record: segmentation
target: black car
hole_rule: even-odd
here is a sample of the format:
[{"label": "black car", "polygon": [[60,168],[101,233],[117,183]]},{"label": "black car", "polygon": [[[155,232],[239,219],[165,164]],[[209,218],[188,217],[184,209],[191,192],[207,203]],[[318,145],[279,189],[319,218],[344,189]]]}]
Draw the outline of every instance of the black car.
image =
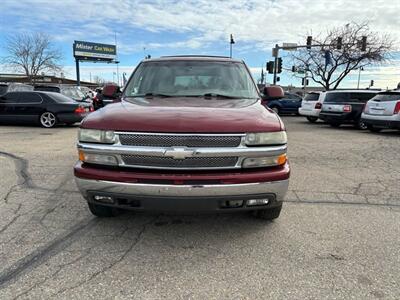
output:
[{"label": "black car", "polygon": [[31,92],[10,92],[0,96],[0,122],[5,123],[37,123],[44,127],[49,128],[53,127],[59,123],[63,123],[69,125],[81,121],[89,112],[93,111],[93,107],[87,103],[79,103],[59,93],[45,92],[39,92],[33,91]]},{"label": "black car", "polygon": [[366,124],[361,119],[361,115],[365,105],[369,99],[373,98],[380,90],[333,90],[326,92],[319,118],[334,127],[338,127],[342,124],[353,124],[356,128],[363,129],[367,128]]},{"label": "black car", "polygon": [[274,100],[267,100],[263,99],[263,105],[266,105],[278,114],[284,113],[285,114],[298,114],[298,110],[300,106],[301,108],[302,99],[299,95],[291,93],[285,92],[283,98]]}]

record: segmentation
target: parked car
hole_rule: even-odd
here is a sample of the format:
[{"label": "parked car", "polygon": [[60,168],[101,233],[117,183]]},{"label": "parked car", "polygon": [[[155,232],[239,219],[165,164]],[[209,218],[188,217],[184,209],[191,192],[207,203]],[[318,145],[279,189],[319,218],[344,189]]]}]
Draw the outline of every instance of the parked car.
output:
[{"label": "parked car", "polygon": [[[78,144],[79,160],[74,169],[75,179],[80,191],[86,199],[93,214],[100,217],[113,216],[117,208],[136,210],[215,212],[254,211],[256,216],[270,220],[278,217],[282,207],[282,201],[287,191],[290,171],[286,156],[287,142],[285,127],[279,116],[262,106],[256,85],[244,62],[226,57],[192,56],[179,56],[144,60],[138,65],[124,90],[121,101],[107,106],[89,115],[81,124]],[[283,90],[279,87],[267,87],[275,97],[283,97]]]},{"label": "parked car", "polygon": [[324,100],[325,96],[325,92],[311,92],[306,94],[303,100],[299,109],[299,114],[306,117],[309,122],[314,123],[318,120],[319,116]]},{"label": "parked car", "polygon": [[0,122],[5,123],[37,123],[44,127],[50,128],[55,126],[60,123],[64,123],[68,125],[79,122],[93,110],[92,105],[85,103],[79,103],[67,97],[57,93],[31,91],[29,92],[10,92],[0,96]]},{"label": "parked car", "polygon": [[93,103],[95,110],[99,109],[109,104],[120,101],[121,94],[122,94],[121,90],[119,86],[115,84],[106,84],[96,95],[93,99]]},{"label": "parked car", "polygon": [[325,92],[325,96],[321,111],[318,117],[334,127],[338,127],[342,124],[354,124],[355,128],[363,129],[367,128],[366,124],[361,120],[361,116],[365,103],[377,94],[380,90],[373,90],[368,89],[364,90],[334,90]]},{"label": "parked car", "polygon": [[400,129],[400,90],[394,91],[388,91],[379,93],[374,97],[370,100],[367,103],[362,114],[362,121],[367,127],[370,131],[374,132],[378,132],[383,129]]},{"label": "parked car", "polygon": [[0,96],[5,94],[9,92],[18,91],[31,91],[34,89],[33,86],[19,83],[0,83]]},{"label": "parked car", "polygon": [[270,100],[263,99],[263,104],[267,106],[272,109],[272,110],[278,114],[298,114],[298,110],[301,105],[302,101],[302,99],[299,95],[287,92],[284,92],[284,97],[280,99]]},{"label": "parked car", "polygon": [[90,103],[92,102],[89,97],[82,92],[77,86],[65,85],[60,84],[62,85],[36,85],[34,88],[35,91],[43,91],[59,93],[72,99],[78,102],[85,102]]}]

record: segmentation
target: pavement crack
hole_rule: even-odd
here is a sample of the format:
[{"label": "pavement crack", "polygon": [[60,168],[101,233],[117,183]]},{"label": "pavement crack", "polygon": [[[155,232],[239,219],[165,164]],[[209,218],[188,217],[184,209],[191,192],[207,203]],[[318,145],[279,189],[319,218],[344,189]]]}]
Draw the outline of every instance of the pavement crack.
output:
[{"label": "pavement crack", "polygon": [[108,270],[112,269],[113,267],[125,259],[126,257],[134,248],[141,240],[148,226],[156,221],[159,217],[160,216],[158,216],[143,224],[142,227],[136,237],[131,244],[127,250],[116,260],[105,267],[96,272],[95,272],[86,279],[73,286],[66,288],[62,289],[51,296],[56,298],[63,293],[67,291],[70,291],[80,287],[89,282],[95,278],[99,275],[102,274]]},{"label": "pavement crack", "polygon": [[33,269],[37,266],[42,264],[50,258],[70,245],[80,234],[89,229],[97,223],[96,219],[91,219],[88,221],[84,221],[77,224],[67,233],[59,236],[46,246],[41,247],[29,254],[22,258],[18,261],[3,271],[0,275],[0,288],[4,287],[7,283],[15,279],[28,270]]}]

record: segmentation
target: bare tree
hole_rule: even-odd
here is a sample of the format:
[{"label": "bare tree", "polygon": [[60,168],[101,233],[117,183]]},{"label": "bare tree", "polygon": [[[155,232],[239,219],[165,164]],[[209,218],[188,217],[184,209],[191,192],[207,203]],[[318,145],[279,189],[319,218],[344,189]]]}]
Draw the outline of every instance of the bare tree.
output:
[{"label": "bare tree", "polygon": [[[390,53],[394,47],[394,41],[388,34],[380,34],[370,31],[368,21],[360,24],[354,23],[350,23],[341,27],[336,27],[312,39],[312,44],[317,46],[310,49],[302,49],[292,54],[293,61],[296,66],[307,71],[313,81],[323,86],[326,90],[338,88],[343,79],[353,70],[372,64],[380,64],[386,62],[390,57]],[[367,46],[365,51],[361,51],[362,39],[364,35],[367,39]],[[342,48],[337,50],[338,38],[342,39]]]},{"label": "bare tree", "polygon": [[61,51],[53,46],[49,36],[47,34],[39,33],[32,34],[19,34],[8,37],[6,42],[5,49],[8,54],[4,59],[4,63],[6,64],[15,70],[24,72],[28,77],[31,83],[39,73],[52,71],[53,72],[61,71],[61,67],[57,64],[62,58]]}]

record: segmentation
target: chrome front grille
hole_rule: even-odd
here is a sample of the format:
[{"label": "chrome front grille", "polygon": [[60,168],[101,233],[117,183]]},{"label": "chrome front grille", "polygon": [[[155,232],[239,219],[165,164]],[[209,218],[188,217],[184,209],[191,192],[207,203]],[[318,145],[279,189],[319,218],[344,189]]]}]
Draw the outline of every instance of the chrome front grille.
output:
[{"label": "chrome front grille", "polygon": [[140,134],[134,133],[130,134],[120,133],[119,136],[120,144],[128,146],[136,146],[159,147],[238,147],[241,142],[241,135],[192,135],[188,134],[182,135],[177,134],[172,135],[166,134]]},{"label": "chrome front grille", "polygon": [[176,159],[169,157],[146,156],[142,155],[121,155],[121,158],[124,164],[124,165],[128,166],[150,168],[157,168],[180,169],[202,169],[225,168],[234,168],[238,161],[238,157],[190,157],[183,159]]}]

